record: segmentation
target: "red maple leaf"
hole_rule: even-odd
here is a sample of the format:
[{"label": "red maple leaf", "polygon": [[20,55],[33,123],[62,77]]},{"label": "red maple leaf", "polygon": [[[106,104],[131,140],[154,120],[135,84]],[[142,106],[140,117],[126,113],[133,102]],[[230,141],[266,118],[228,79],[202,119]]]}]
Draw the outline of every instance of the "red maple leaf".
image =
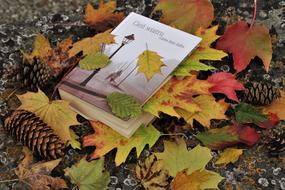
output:
[{"label": "red maple leaf", "polygon": [[212,93],[224,93],[228,98],[237,102],[239,102],[239,101],[236,95],[236,90],[245,90],[243,84],[236,80],[234,75],[230,73],[223,72],[219,72],[214,74],[208,78],[208,82],[209,82],[215,85],[208,90]]},{"label": "red maple leaf", "polygon": [[268,73],[270,63],[272,56],[272,46],[269,31],[266,27],[262,26],[253,26],[250,30],[245,21],[241,21],[227,27],[227,28],[223,36],[218,40],[216,48],[222,50],[227,51],[233,54],[234,64],[234,68],[239,72],[245,69],[249,64],[251,60],[257,56],[262,59],[265,69]]}]

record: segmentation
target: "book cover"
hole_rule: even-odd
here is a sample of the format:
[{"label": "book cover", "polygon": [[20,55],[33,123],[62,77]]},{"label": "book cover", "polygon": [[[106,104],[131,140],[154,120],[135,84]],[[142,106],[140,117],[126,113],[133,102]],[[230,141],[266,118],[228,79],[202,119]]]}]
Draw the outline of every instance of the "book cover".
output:
[{"label": "book cover", "polygon": [[[169,77],[171,73],[182,61],[198,44],[201,40],[200,38],[150,19],[135,13],[131,13],[111,32],[115,37],[116,43],[105,46],[103,53],[109,56],[111,63],[104,68],[93,71],[84,70],[77,67],[72,71],[68,75],[62,82],[60,89],[79,98],[84,101],[95,106],[112,115],[111,109],[107,103],[106,99],[107,95],[115,91],[134,96],[139,102],[142,105],[158,90]],[[156,52],[160,57],[163,64],[159,72],[151,77],[147,77],[144,73],[138,71],[138,62],[139,56],[146,50]],[[100,118],[95,118],[99,120]]]}]

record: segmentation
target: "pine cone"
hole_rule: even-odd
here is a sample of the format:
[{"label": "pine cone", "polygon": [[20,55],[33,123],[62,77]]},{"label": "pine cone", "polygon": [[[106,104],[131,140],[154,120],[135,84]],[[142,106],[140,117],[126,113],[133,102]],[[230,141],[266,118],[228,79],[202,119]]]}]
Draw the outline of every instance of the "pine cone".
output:
[{"label": "pine cone", "polygon": [[63,156],[64,143],[62,143],[60,139],[49,126],[33,113],[28,111],[22,110],[16,110],[10,117],[6,119],[4,127],[16,141],[20,142],[24,145],[30,148],[35,154],[41,158],[48,160],[52,159],[56,159]]},{"label": "pine cone", "polygon": [[273,131],[270,137],[269,143],[268,144],[269,154],[272,156],[277,156],[282,154],[285,153],[285,126],[283,126],[280,128],[273,129]]},{"label": "pine cone", "polygon": [[280,97],[280,90],[268,82],[249,82],[245,84],[245,86],[246,88],[244,96],[244,102],[250,103],[250,104],[258,106],[267,105],[271,104],[273,101]]},{"label": "pine cone", "polygon": [[46,64],[42,63],[39,59],[35,58],[34,58],[32,63],[30,63],[26,60],[24,60],[23,64],[18,70],[16,75],[12,77],[12,82],[15,83],[19,84],[20,87],[25,88],[28,90],[33,91],[37,91],[37,87],[42,88],[46,85],[47,85],[50,80],[52,76],[50,67]]}]

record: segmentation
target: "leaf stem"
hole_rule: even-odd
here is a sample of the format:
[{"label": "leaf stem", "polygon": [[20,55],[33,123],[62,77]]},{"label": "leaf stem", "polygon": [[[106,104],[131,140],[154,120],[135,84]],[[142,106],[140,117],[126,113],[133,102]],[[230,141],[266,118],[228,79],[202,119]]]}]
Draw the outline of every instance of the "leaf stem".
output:
[{"label": "leaf stem", "polygon": [[252,29],[253,26],[256,18],[257,8],[257,0],[254,0],[254,11],[253,16],[249,30]]},{"label": "leaf stem", "polygon": [[182,136],[186,139],[188,139],[188,137],[183,133],[176,133],[172,134],[161,134],[161,136]]},{"label": "leaf stem", "polygon": [[0,183],[9,183],[19,181],[19,179],[11,179],[9,180],[4,180],[0,181]]}]

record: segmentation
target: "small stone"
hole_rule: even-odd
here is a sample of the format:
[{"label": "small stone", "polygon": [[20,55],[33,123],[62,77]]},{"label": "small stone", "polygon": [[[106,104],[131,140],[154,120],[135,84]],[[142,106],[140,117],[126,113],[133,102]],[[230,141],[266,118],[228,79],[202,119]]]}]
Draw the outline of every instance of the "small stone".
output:
[{"label": "small stone", "polygon": [[279,175],[279,173],[282,169],[278,167],[279,168],[273,168],[273,174],[275,175]]},{"label": "small stone", "polygon": [[267,17],[267,13],[265,11],[261,10],[259,13],[259,16],[263,18],[266,18]]},{"label": "small stone", "polygon": [[265,178],[259,178],[258,181],[258,183],[262,185],[264,187],[268,187],[269,185],[269,183],[267,179]]}]

